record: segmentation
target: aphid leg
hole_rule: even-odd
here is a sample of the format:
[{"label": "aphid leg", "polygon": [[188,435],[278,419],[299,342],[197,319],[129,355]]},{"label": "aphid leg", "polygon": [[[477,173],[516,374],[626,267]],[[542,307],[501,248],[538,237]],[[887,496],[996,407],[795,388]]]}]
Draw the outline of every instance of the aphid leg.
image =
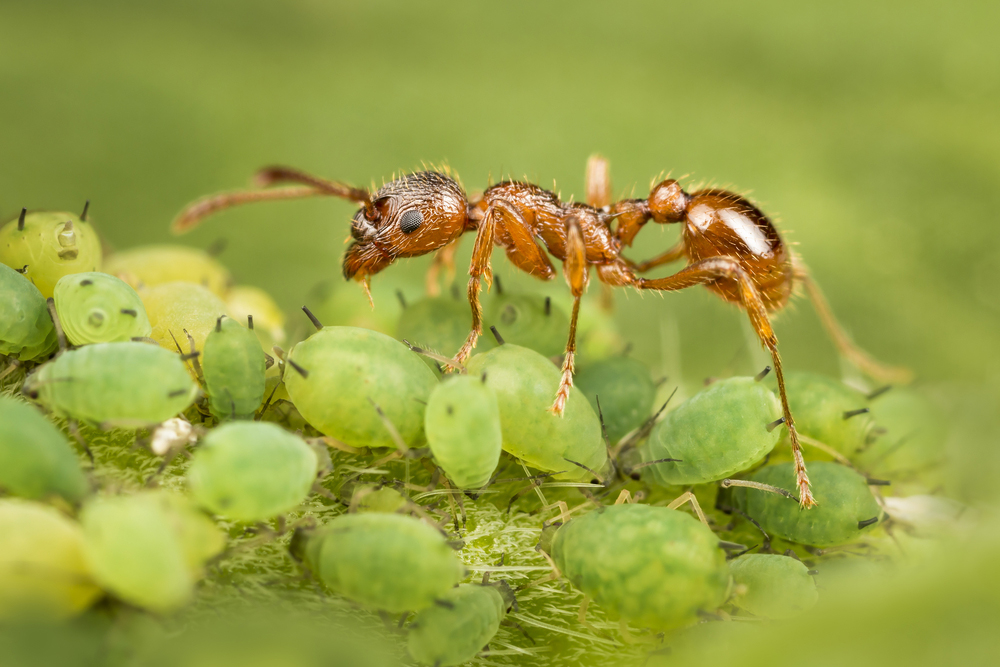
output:
[{"label": "aphid leg", "polygon": [[626,644],[632,644],[636,643],[636,639],[632,635],[628,628],[627,622],[625,618],[621,618],[619,622],[619,633],[623,642]]},{"label": "aphid leg", "polygon": [[571,215],[565,221],[567,234],[566,241],[566,257],[563,263],[564,275],[574,297],[574,303],[571,318],[569,335],[566,347],[560,382],[554,401],[549,411],[557,415],[562,416],[573,385],[573,376],[575,368],[576,334],[581,298],[585,291],[589,280],[589,269],[586,259],[586,250],[582,229],[578,219]]},{"label": "aphid leg", "polygon": [[620,493],[613,505],[629,504],[633,502],[632,493],[627,489],[623,489]]},{"label": "aphid leg", "polygon": [[740,486],[782,495],[794,501],[799,502],[795,495],[788,491],[779,487],[759,482],[749,480],[729,479],[724,479],[720,481],[721,488],[729,488],[735,486]]},{"label": "aphid leg", "polygon": [[799,434],[799,439],[802,444],[810,446],[827,454],[843,465],[853,468],[853,464],[844,455],[822,442],[814,439],[810,437]]},{"label": "aphid leg", "polygon": [[197,377],[199,378],[203,378],[203,371],[200,365],[199,356],[193,336],[185,329],[181,329],[187,338],[189,343],[190,351],[187,355],[182,355],[190,359]]},{"label": "aphid leg", "polygon": [[607,636],[603,632],[587,620],[587,613],[591,599],[589,595],[584,595],[583,599],[581,602],[577,619],[580,624],[595,634],[602,636]]},{"label": "aphid leg", "polygon": [[813,279],[807,267],[799,257],[793,255],[793,274],[795,279],[803,284],[806,292],[824,328],[840,353],[868,376],[884,382],[906,383],[912,380],[913,374],[909,369],[883,364],[855,344],[836,319],[824,294]]},{"label": "aphid leg", "polygon": [[461,364],[468,360],[482,332],[482,307],[479,300],[479,293],[481,288],[480,281],[482,277],[486,278],[488,285],[492,283],[492,273],[490,261],[495,235],[496,220],[499,214],[495,206],[489,206],[480,224],[475,241],[469,271],[470,279],[468,285],[467,294],[472,313],[472,323],[471,330],[466,340],[455,357],[456,361]]},{"label": "aphid leg", "polygon": [[667,505],[668,509],[676,509],[685,503],[690,503],[694,511],[698,518],[704,525],[709,526],[708,520],[695,496],[692,492],[687,491],[669,504]]},{"label": "aphid leg", "polygon": [[443,266],[445,272],[445,282],[449,284],[453,282],[455,275],[455,267],[454,256],[460,244],[462,236],[460,236],[453,241],[436,252],[426,275],[425,288],[427,296],[436,297],[440,295],[441,291],[438,278]]},{"label": "aphid leg", "polygon": [[772,328],[765,306],[750,277],[741,267],[738,261],[727,257],[715,257],[693,263],[675,274],[664,278],[650,280],[637,278],[635,284],[637,288],[675,291],[702,284],[710,284],[719,280],[735,281],[739,285],[741,301],[759,338],[771,355],[782,407],[791,445],[801,507],[806,508],[815,506],[816,502],[811,492],[809,479],[794,422],[788,402],[777,338]]},{"label": "aphid leg", "polygon": [[375,409],[379,417],[394,443],[395,443],[400,454],[405,455],[410,449],[403,439],[394,425],[391,421],[385,414],[381,407],[369,397],[369,402]]},{"label": "aphid leg", "polygon": [[68,347],[66,338],[57,313],[55,308],[54,299],[50,297],[45,301],[57,335],[58,345],[60,353],[65,351]]},{"label": "aphid leg", "polygon": [[70,433],[83,449],[92,464],[94,464],[95,460],[93,454],[85,440],[80,432],[77,421],[73,419],[67,419],[67,426]]},{"label": "aphid leg", "polygon": [[0,382],[15,371],[22,366],[22,361],[15,359],[0,373]]}]

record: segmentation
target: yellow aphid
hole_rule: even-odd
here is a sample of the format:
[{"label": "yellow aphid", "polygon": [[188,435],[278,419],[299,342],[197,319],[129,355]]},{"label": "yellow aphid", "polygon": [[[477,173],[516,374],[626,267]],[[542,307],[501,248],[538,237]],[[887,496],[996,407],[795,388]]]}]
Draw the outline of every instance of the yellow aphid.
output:
[{"label": "yellow aphid", "polygon": [[163,244],[144,246],[116,253],[106,259],[103,270],[124,280],[137,289],[179,281],[192,283],[204,286],[219,297],[225,297],[232,285],[233,281],[228,269],[205,251],[189,247]]}]

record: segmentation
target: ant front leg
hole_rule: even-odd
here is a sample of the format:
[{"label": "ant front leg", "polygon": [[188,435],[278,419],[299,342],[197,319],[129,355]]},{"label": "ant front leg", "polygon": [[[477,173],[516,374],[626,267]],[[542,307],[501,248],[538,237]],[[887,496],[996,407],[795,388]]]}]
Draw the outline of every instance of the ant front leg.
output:
[{"label": "ant front leg", "polygon": [[721,280],[735,281],[739,287],[741,302],[761,342],[770,352],[772,359],[783,411],[783,418],[788,429],[793,454],[800,504],[804,508],[815,506],[816,502],[811,493],[809,480],[798,437],[788,402],[779,351],[777,346],[778,342],[763,302],[749,275],[744,270],[736,259],[721,256],[706,259],[693,263],[672,276],[656,279],[636,278],[634,284],[636,288],[670,291],[678,291],[692,286],[709,284]]},{"label": "ant front leg", "polygon": [[555,399],[549,410],[556,415],[562,416],[573,385],[573,376],[575,368],[576,334],[581,298],[585,291],[589,280],[589,268],[586,258],[586,249],[582,230],[579,219],[571,215],[566,220],[567,231],[566,242],[566,256],[563,262],[564,275],[574,297],[574,301],[570,324],[570,330],[565,353],[560,382]]},{"label": "ant front leg", "polygon": [[480,224],[476,237],[469,272],[470,278],[467,292],[472,314],[472,325],[470,333],[455,358],[459,364],[464,364],[468,359],[482,332],[482,307],[479,300],[480,284],[481,277],[485,276],[488,284],[492,284],[492,274],[490,259],[494,243],[497,220],[499,212],[496,206],[490,205],[487,209]]}]

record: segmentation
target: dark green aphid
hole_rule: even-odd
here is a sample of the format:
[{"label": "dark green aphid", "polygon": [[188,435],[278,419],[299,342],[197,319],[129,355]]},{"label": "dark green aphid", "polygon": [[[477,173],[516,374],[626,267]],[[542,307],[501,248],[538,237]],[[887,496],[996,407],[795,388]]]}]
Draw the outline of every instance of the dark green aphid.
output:
[{"label": "dark green aphid", "polygon": [[438,380],[432,371],[402,343],[383,334],[353,327],[325,327],[291,349],[288,354],[289,367],[285,374],[285,384],[292,402],[307,421],[322,433],[354,447],[396,447],[395,443],[372,403],[378,404],[409,448],[419,446],[424,442],[424,406]]},{"label": "dark green aphid", "polygon": [[0,228],[0,262],[14,269],[24,269],[24,276],[36,286],[45,298],[52,297],[54,288],[59,279],[66,275],[88,271],[99,271],[102,261],[101,243],[94,229],[86,220],[86,214],[80,216],[64,212],[39,212],[27,213],[23,210],[21,215]]},{"label": "dark green aphid", "polygon": [[233,320],[223,316],[217,320],[216,328],[206,339],[200,361],[202,369],[211,412],[217,419],[250,419],[263,401],[265,389],[266,358],[255,333]]},{"label": "dark green aphid", "polygon": [[486,383],[484,378],[466,375],[449,378],[435,388],[429,398],[425,413],[425,434],[435,461],[454,484],[463,489],[475,489],[483,487],[489,480],[497,466],[502,449],[501,419],[496,394]]},{"label": "dark green aphid", "polygon": [[[463,344],[468,334],[471,311],[467,301],[446,297],[433,297],[422,299],[409,304],[402,310],[396,330],[398,338],[448,357],[455,354]],[[425,363],[434,366],[434,361],[425,358]]]},{"label": "dark green aphid", "polygon": [[135,290],[119,278],[100,272],[83,272],[62,277],[56,284],[54,290],[54,302],[60,323],[68,341],[73,345],[83,345],[102,342],[128,341],[137,338],[149,337],[152,329],[143,304]]},{"label": "dark green aphid", "polygon": [[207,434],[196,451],[187,474],[187,480],[194,500],[214,514],[240,521],[263,521],[293,509],[305,500],[317,475],[318,461],[316,453],[300,438],[271,423],[261,422],[236,422],[219,426]]},{"label": "dark green aphid", "polygon": [[31,499],[43,499],[52,495],[58,495],[71,502],[78,502],[88,493],[89,485],[81,469],[76,455],[63,434],[34,407],[18,399],[0,395],[0,488],[12,494]]},{"label": "dark green aphid", "polygon": [[617,442],[625,435],[641,425],[651,412],[656,393],[656,386],[651,377],[648,367],[641,362],[624,356],[615,356],[581,366],[574,378],[575,383],[585,395],[595,410],[599,398],[601,411],[610,441]]},{"label": "dark green aphid", "polygon": [[[564,311],[551,302],[550,298],[528,293],[501,292],[498,288],[495,293],[484,300],[484,322],[487,327],[495,326],[503,334],[503,338],[507,342],[534,350],[547,357],[562,355],[565,349],[569,320]],[[494,343],[487,337],[482,337],[479,344],[489,349]]]},{"label": "dark green aphid", "polygon": [[598,418],[580,389],[573,387],[562,417],[548,411],[560,381],[559,369],[538,352],[514,344],[505,344],[486,353],[475,355],[468,363],[469,374],[476,377],[486,374],[486,384],[496,392],[500,414],[503,439],[503,449],[531,466],[544,471],[561,472],[555,477],[563,479],[580,479],[600,472],[608,460]]},{"label": "dark green aphid", "polygon": [[709,528],[687,513],[663,507],[635,504],[622,504],[597,509],[558,528],[553,539],[550,553],[559,570],[577,588],[590,597],[609,613],[644,627],[660,629],[676,627],[695,621],[700,611],[711,612],[724,603],[729,589],[729,575],[724,552],[719,546],[719,540]]},{"label": "dark green aphid", "polygon": [[100,343],[69,351],[42,366],[25,380],[22,392],[57,414],[101,425],[136,428],[162,422],[185,410],[194,401],[199,391],[179,355],[154,345],[137,342]]},{"label": "dark green aphid", "polygon": [[850,458],[860,449],[864,447],[876,422],[869,413],[867,395],[831,377],[808,373],[792,373],[785,377],[790,407],[798,433],[828,446]]},{"label": "dark green aphid", "polygon": [[701,484],[725,478],[748,468],[765,457],[777,443],[781,432],[772,426],[782,412],[779,402],[770,390],[752,377],[734,377],[715,382],[680,405],[655,426],[646,445],[640,449],[644,461],[650,462],[666,458],[680,459],[648,466],[645,473],[651,481],[661,485]]},{"label": "dark green aphid", "polygon": [[[741,487],[734,489],[733,497],[738,507],[759,523],[766,532],[793,542],[819,547],[839,545],[858,538],[875,527],[883,517],[883,513],[870,490],[866,479],[851,468],[831,462],[815,461],[809,464],[809,475],[818,506],[807,511],[800,511],[797,503],[782,495],[758,489]],[[785,463],[764,467],[749,477],[751,481],[789,490],[796,489],[793,463]]]},{"label": "dark green aphid", "polygon": [[755,615],[775,619],[784,619],[796,616],[812,607],[818,599],[816,585],[806,566],[800,561],[792,557],[774,554],[748,554],[732,560],[729,564],[735,586],[735,594],[732,601],[734,605]]},{"label": "dark green aphid", "polygon": [[395,613],[425,609],[448,592],[464,575],[464,569],[451,547],[438,531],[419,520],[400,514],[365,513],[341,515],[309,534],[301,533],[293,542],[293,551],[302,557],[315,576],[335,593],[372,608]]},{"label": "dark green aphid", "polygon": [[43,295],[30,281],[14,269],[4,264],[0,264],[0,354],[26,361],[37,359],[48,355],[55,351],[58,345],[56,332]]},{"label": "dark green aphid", "polygon": [[94,583],[83,553],[83,536],[79,525],[50,506],[18,499],[0,499],[0,619],[7,621],[21,621],[33,617],[61,619],[75,615],[87,608],[100,594],[100,590]]},{"label": "dark green aphid", "polygon": [[408,650],[411,657],[421,664],[439,667],[448,667],[463,664],[474,658],[495,635],[514,598],[505,581],[500,585],[462,584],[446,592],[438,599],[436,604],[418,613],[409,627]]}]

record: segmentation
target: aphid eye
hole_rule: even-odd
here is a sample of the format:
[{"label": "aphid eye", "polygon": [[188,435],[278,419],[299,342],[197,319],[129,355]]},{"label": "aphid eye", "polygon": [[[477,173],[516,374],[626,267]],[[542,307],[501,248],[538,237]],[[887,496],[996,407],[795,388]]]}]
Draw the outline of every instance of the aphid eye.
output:
[{"label": "aphid eye", "polygon": [[403,213],[400,223],[401,231],[405,234],[410,234],[417,230],[422,222],[422,214],[417,210],[411,209]]}]

